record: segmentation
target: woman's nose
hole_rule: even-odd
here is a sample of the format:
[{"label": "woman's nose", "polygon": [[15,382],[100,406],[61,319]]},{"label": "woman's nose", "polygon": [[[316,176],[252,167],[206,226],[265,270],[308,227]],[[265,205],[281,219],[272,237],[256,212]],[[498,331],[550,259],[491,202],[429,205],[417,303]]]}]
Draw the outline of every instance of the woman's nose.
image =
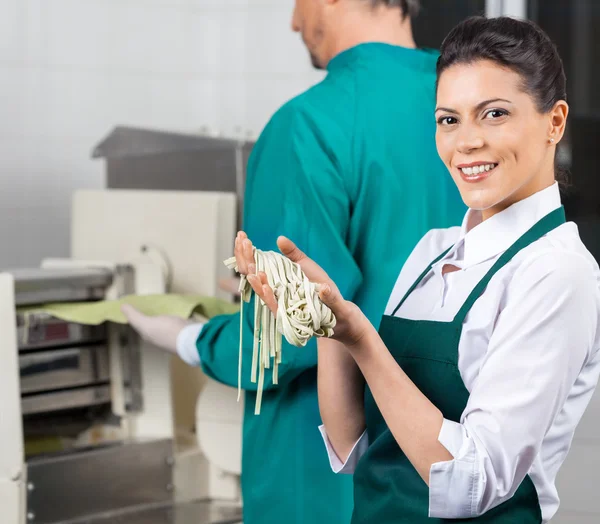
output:
[{"label": "woman's nose", "polygon": [[479,129],[469,126],[470,127],[461,129],[459,137],[457,143],[457,150],[462,153],[468,153],[481,148],[484,146],[485,141]]}]

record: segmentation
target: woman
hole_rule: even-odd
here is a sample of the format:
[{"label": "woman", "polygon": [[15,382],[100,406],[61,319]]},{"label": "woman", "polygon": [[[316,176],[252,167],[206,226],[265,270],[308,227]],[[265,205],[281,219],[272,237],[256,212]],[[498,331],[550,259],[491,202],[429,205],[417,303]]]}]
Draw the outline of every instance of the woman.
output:
[{"label": "woman", "polygon": [[[312,281],[324,283],[320,296],[338,317],[334,340],[319,340],[319,395],[324,437],[334,471],[354,474],[355,491],[354,523],[415,523],[466,518],[495,523],[536,523],[549,521],[559,507],[554,478],[565,458],[576,427],[592,395],[600,370],[600,269],[580,240],[576,226],[565,221],[554,169],[556,147],[563,135],[568,114],[563,67],[554,46],[543,32],[532,23],[503,18],[472,18],[458,25],[445,40],[438,63],[436,147],[469,208],[461,228],[431,231],[419,242],[400,273],[378,334],[354,304],[345,301],[325,273],[285,238],[278,243],[282,253],[298,263]],[[238,266],[273,312],[278,308],[264,274],[255,275],[251,242],[241,232],[235,242]]]}]

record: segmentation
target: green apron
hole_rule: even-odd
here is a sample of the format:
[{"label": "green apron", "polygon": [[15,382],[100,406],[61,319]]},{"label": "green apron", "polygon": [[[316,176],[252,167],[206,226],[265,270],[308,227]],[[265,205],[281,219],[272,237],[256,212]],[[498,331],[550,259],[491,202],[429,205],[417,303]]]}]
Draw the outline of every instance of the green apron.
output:
[{"label": "green apron", "polygon": [[[529,476],[524,479],[513,497],[479,517],[470,519],[445,519],[429,518],[429,489],[398,445],[386,424],[368,387],[365,394],[365,409],[369,448],[358,464],[354,475],[355,503],[352,524],[387,524],[473,521],[498,524],[532,524],[542,522],[541,511],[536,490]],[[463,322],[472,306],[480,296],[493,276],[521,250],[565,222],[564,208],[560,207],[539,221],[504,253],[476,286],[451,322],[403,319],[394,316],[405,300],[438,261],[451,250],[446,251],[430,264],[408,291],[391,316],[384,316],[379,329],[380,336],[397,362],[416,385],[443,414],[450,421],[459,422],[470,395],[461,378],[458,366],[458,352]]]}]

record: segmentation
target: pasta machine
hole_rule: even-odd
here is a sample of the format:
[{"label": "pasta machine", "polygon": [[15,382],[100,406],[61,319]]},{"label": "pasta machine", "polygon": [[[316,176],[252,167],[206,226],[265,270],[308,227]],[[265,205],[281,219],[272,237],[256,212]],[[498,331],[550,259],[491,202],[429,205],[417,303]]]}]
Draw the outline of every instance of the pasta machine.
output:
[{"label": "pasta machine", "polygon": [[232,299],[218,288],[217,281],[229,274],[221,262],[231,254],[237,211],[235,194],[193,191],[145,191],[105,190],[77,192],[72,203],[71,259],[45,260],[39,268],[0,272],[0,392],[0,505],[3,524],[110,522],[199,524],[239,522],[241,513],[239,488],[242,406],[236,402],[236,391],[206,379],[199,369],[193,369],[140,339],[127,325],[108,323],[95,326],[68,322],[29,308],[41,304],[109,300],[132,294],[193,293]]}]

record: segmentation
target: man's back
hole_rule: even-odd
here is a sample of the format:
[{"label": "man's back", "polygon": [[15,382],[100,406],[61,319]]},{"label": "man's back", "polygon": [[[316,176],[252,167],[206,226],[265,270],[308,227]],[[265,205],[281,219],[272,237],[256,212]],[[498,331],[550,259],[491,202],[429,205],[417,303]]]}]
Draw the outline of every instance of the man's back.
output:
[{"label": "man's back", "polygon": [[330,127],[325,134],[333,151],[344,151],[340,178],[352,209],[345,243],[359,267],[363,281],[353,296],[347,298],[356,302],[377,327],[400,268],[421,237],[430,229],[460,224],[466,209],[450,175],[438,156],[435,143],[435,66],[438,53],[431,50],[417,50],[371,42],[355,47],[335,57],[329,64],[329,75],[324,81],[306,93],[304,102],[322,115],[318,125]]},{"label": "man's back", "polygon": [[[282,107],[265,129],[255,147],[249,163],[245,203],[244,229],[258,249],[275,250],[278,235],[286,235],[330,274],[346,298],[355,301],[377,327],[397,274],[418,239],[429,229],[459,224],[465,209],[450,177],[437,155],[434,138],[434,108],[435,54],[381,44],[364,44],[341,53],[329,63],[327,79]],[[318,428],[320,421],[317,401],[316,342],[300,349],[285,345],[278,386],[273,386],[267,375],[260,417],[253,415],[256,385],[249,382],[253,313],[252,306],[245,313],[243,386],[246,391],[243,462],[244,524],[349,524],[352,507],[352,477],[332,474]],[[237,383],[236,355],[239,317],[220,317],[208,323],[202,330],[197,345],[203,369],[213,378],[232,385]]]}]

